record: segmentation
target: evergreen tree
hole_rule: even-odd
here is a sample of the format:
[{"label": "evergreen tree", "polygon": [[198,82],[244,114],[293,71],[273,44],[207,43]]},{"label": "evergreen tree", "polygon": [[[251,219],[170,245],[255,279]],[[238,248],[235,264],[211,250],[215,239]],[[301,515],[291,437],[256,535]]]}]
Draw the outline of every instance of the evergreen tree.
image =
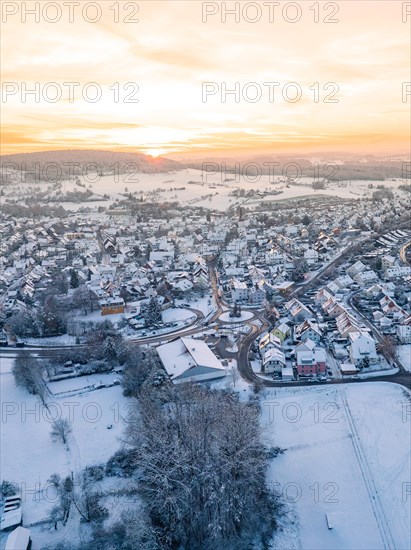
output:
[{"label": "evergreen tree", "polygon": [[79,280],[77,272],[73,269],[72,269],[70,273],[70,287],[73,288],[78,288],[79,286]]},{"label": "evergreen tree", "polygon": [[152,296],[148,304],[144,313],[144,318],[147,326],[152,326],[157,324],[162,321],[162,316],[161,307],[156,297]]},{"label": "evergreen tree", "polygon": [[109,336],[106,340],[104,346],[104,358],[110,366],[113,366],[117,361],[117,353],[115,341]]}]

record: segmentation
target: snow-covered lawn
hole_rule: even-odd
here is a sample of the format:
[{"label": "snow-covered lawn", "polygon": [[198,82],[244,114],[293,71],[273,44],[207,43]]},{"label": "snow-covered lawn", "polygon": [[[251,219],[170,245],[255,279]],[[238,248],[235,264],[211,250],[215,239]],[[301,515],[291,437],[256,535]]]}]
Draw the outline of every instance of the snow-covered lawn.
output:
[{"label": "snow-covered lawn", "polygon": [[58,397],[58,394],[77,391],[94,386],[105,385],[112,385],[117,378],[118,380],[118,375],[114,373],[101,373],[99,374],[93,374],[82,376],[78,376],[48,383],[48,387],[50,391],[54,396]]},{"label": "snow-covered lawn", "polygon": [[1,431],[1,479],[17,483],[21,489],[23,504],[23,523],[26,524],[42,520],[55,503],[49,503],[44,500],[43,490],[50,475],[55,472],[61,475],[68,475],[70,471],[69,461],[63,445],[52,441],[50,436],[51,420],[38,397],[29,394],[16,386],[11,371],[13,359],[0,357],[1,376],[0,380],[2,408]]},{"label": "snow-covered lawn", "polygon": [[[77,473],[86,466],[105,462],[120,446],[120,439],[124,426],[123,418],[126,416],[130,400],[123,396],[121,386],[114,386],[71,397],[59,397],[48,398],[49,413],[44,407],[39,399],[16,387],[11,371],[13,358],[0,358],[1,375],[2,420],[1,431],[1,478],[18,483],[21,487],[23,502],[23,524],[29,524],[47,518],[49,510],[56,504],[56,499],[48,498],[49,493],[47,481],[52,473],[57,473],[64,477],[71,472]],[[59,417],[67,418],[72,424],[72,433],[69,437],[69,451],[62,443],[52,441],[50,434],[52,420]],[[75,379],[55,383],[65,388],[75,385]],[[85,377],[77,379],[83,384]],[[101,379],[105,375],[94,375]]]},{"label": "snow-covered lawn", "polygon": [[88,465],[97,464],[106,462],[121,445],[120,439],[122,435],[124,424],[123,420],[127,414],[130,400],[123,396],[121,386],[114,386],[64,400],[64,403],[70,403],[74,411],[73,416],[73,455],[78,462],[79,467],[83,468]]},{"label": "snow-covered lawn", "polygon": [[199,297],[194,299],[188,300],[186,299],[176,300],[176,304],[189,303],[190,307],[197,310],[201,312],[206,316],[210,313],[215,311],[215,303],[212,295],[206,295],[203,297]]},{"label": "snow-covered lawn", "polygon": [[96,310],[86,315],[76,315],[76,321],[85,323],[90,322],[97,323],[101,323],[108,320],[114,325],[120,321],[125,318],[125,313],[119,313],[107,315],[102,315],[100,310]]},{"label": "snow-covered lawn", "polygon": [[162,313],[162,318],[164,323],[169,323],[181,321],[185,321],[193,317],[193,312],[189,310],[185,309],[177,308],[169,308]]},{"label": "snow-covered lawn", "polygon": [[398,346],[398,356],[400,361],[402,365],[407,371],[411,372],[411,344],[404,344],[406,345],[402,345]]},{"label": "snow-covered lawn", "polygon": [[[278,534],[272,548],[278,550],[302,549],[375,550],[386,548],[406,549],[410,547],[410,513],[411,495],[406,496],[410,486],[410,431],[411,415],[406,416],[411,397],[402,387],[394,384],[378,383],[321,388],[265,390],[262,400],[262,427],[266,444],[286,449],[283,454],[272,460],[269,472],[269,483],[284,495],[290,513],[284,521],[286,532]],[[330,518],[335,528],[327,529],[326,513]],[[294,525],[289,519],[294,517]]]},{"label": "snow-covered lawn", "polygon": [[68,334],[64,334],[59,336],[54,337],[36,338],[28,338],[24,339],[26,346],[34,345],[35,346],[45,346],[74,345],[75,343],[75,337]]}]

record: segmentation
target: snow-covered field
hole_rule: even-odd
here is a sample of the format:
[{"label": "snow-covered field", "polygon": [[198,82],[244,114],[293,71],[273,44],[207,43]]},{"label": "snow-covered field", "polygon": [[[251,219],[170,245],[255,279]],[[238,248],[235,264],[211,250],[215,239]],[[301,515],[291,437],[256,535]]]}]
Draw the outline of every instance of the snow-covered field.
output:
[{"label": "snow-covered field", "polygon": [[[285,531],[278,533],[272,548],[278,550],[303,549],[374,550],[388,548],[405,549],[410,547],[411,519],[410,451],[411,395],[399,386],[387,383],[371,383],[333,388],[322,388],[265,390],[263,399],[262,424],[265,443],[287,450],[272,461],[269,472],[270,484],[282,493],[289,509],[289,515],[284,519]],[[334,527],[327,529],[326,513]]]},{"label": "snow-covered field", "polygon": [[[44,407],[39,399],[16,387],[11,370],[13,358],[0,357],[1,375],[2,424],[1,429],[1,478],[18,483],[21,488],[23,503],[23,521],[25,525],[37,522],[47,518],[49,510],[56,504],[55,498],[49,498],[49,486],[47,482],[51,474],[57,473],[63,476],[78,472],[87,465],[103,463],[120,447],[120,439],[123,429],[123,419],[127,412],[129,400],[123,396],[121,386],[114,386],[79,395],[59,398],[48,398],[49,413]],[[72,433],[69,437],[69,446],[68,450],[62,443],[52,441],[50,434],[52,420],[59,417],[68,418],[72,423]],[[54,384],[63,384],[64,388],[75,385],[71,379]]]},{"label": "snow-covered field", "polygon": [[[247,200],[251,206],[262,202],[266,202],[291,199],[304,196],[312,196],[318,194],[351,199],[362,196],[370,196],[377,185],[383,184],[395,190],[403,182],[399,181],[367,181],[361,180],[341,183],[337,182],[327,184],[327,189],[319,191],[313,190],[311,186],[313,178],[307,177],[300,178],[295,185],[291,184],[287,188],[282,176],[271,177],[265,174],[255,178],[250,174],[239,175],[220,173],[213,174],[194,169],[186,169],[173,173],[139,174],[127,181],[124,185],[120,182],[116,182],[113,174],[99,177],[95,174],[90,174],[87,180],[80,178],[85,186],[95,193],[101,195],[106,194],[110,196],[110,201],[87,202],[72,203],[64,202],[59,203],[65,208],[71,210],[78,210],[86,205],[95,211],[99,206],[108,207],[112,200],[125,198],[120,194],[126,192],[148,195],[153,198],[211,208],[223,211],[227,210],[230,206],[235,206],[244,202],[244,197],[239,198],[229,195],[234,189],[253,190],[261,192],[277,190],[280,194],[254,198]],[[62,186],[63,193],[70,191],[85,191],[73,182],[63,181]],[[20,186],[22,194],[27,194],[27,186]],[[40,183],[36,186],[46,189],[46,184]],[[18,189],[13,186],[13,194],[18,193]],[[374,188],[368,188],[368,184],[373,184]],[[226,178],[233,181],[225,181]]]},{"label": "snow-covered field", "polygon": [[187,321],[193,318],[193,314],[190,310],[178,308],[169,308],[162,313],[163,322],[167,323],[171,323],[181,321]]},{"label": "snow-covered field", "polygon": [[0,362],[1,377],[0,381],[2,408],[1,431],[1,479],[17,483],[21,489],[23,504],[23,523],[28,524],[42,520],[55,503],[49,503],[44,499],[43,490],[47,485],[47,481],[51,474],[55,472],[61,475],[68,475],[70,471],[69,458],[63,445],[52,441],[50,436],[51,420],[38,397],[29,394],[16,386],[11,371],[13,359],[1,357]]},{"label": "snow-covered field", "polygon": [[215,303],[214,299],[212,295],[206,295],[206,296],[188,300],[184,298],[180,300],[176,300],[176,304],[180,305],[184,303],[189,303],[190,307],[197,310],[201,312],[206,316],[211,313],[215,311]]}]

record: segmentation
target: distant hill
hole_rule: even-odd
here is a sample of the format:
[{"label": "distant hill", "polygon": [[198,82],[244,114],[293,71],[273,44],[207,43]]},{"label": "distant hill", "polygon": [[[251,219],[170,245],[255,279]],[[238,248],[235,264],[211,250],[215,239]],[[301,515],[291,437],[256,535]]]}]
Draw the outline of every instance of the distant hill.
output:
[{"label": "distant hill", "polygon": [[[3,166],[6,163],[13,163],[17,165],[19,170],[28,171],[33,170],[36,166],[42,171],[46,168],[52,170],[52,163],[56,163],[64,174],[80,175],[85,167],[88,172],[99,171],[103,173],[118,170],[120,174],[124,172],[135,171],[138,166],[138,172],[143,173],[151,173],[168,172],[182,169],[182,163],[161,157],[154,158],[140,153],[93,150],[64,150],[62,151],[51,151],[5,155],[0,155],[0,162]],[[95,163],[95,170],[90,164]]]}]

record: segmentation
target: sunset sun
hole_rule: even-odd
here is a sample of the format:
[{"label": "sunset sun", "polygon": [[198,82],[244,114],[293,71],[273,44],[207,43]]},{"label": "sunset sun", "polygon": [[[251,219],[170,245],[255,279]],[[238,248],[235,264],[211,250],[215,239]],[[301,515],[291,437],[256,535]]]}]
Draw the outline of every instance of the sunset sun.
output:
[{"label": "sunset sun", "polygon": [[164,154],[165,151],[161,149],[149,149],[145,152],[149,155],[155,158],[160,156]]}]

